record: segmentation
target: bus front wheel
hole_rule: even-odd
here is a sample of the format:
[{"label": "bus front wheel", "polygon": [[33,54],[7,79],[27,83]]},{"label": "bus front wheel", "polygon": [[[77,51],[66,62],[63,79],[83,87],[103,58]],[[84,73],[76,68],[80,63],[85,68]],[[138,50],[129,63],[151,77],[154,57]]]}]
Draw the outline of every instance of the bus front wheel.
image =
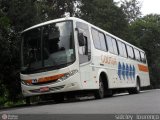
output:
[{"label": "bus front wheel", "polygon": [[95,91],[94,95],[96,99],[100,99],[104,98],[104,85],[102,81],[102,78],[100,76],[99,83],[99,89]]}]

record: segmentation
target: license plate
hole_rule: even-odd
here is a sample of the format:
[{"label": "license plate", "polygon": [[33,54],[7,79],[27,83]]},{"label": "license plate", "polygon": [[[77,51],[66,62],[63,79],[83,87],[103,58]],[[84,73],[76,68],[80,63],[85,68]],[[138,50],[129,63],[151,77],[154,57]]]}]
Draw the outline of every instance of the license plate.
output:
[{"label": "license plate", "polygon": [[40,87],[40,92],[48,92],[49,91],[49,87],[42,87],[41,89]]}]

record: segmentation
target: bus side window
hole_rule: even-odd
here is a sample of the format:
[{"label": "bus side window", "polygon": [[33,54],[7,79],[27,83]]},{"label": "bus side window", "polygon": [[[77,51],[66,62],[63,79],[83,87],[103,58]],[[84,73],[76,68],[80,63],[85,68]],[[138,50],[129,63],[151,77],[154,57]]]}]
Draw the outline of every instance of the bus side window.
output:
[{"label": "bus side window", "polygon": [[110,36],[106,35],[106,37],[108,48],[109,52],[114,53],[114,49],[112,43],[112,38]]},{"label": "bus side window", "polygon": [[140,54],[139,50],[138,50],[134,48],[135,58],[136,60],[140,61]]},{"label": "bus side window", "polygon": [[117,46],[116,39],[112,38],[112,43],[114,51],[114,53],[118,55],[118,51]]},{"label": "bus side window", "polygon": [[124,57],[127,57],[126,45],[123,43],[122,44],[123,53]]},{"label": "bus side window", "polygon": [[125,44],[123,42],[119,41],[118,40],[118,44],[119,52],[120,56],[125,57],[127,57],[127,53]]},{"label": "bus side window", "polygon": [[91,57],[91,47],[90,38],[88,25],[80,22],[77,22],[76,25],[77,29],[78,27],[78,32],[83,33],[84,41],[85,45],[84,43],[84,46],[79,46],[79,58],[80,64],[83,63],[90,61]]},{"label": "bus side window", "polygon": [[107,51],[106,43],[105,36],[103,33],[99,32],[99,38],[101,46],[101,50],[106,51]]},{"label": "bus side window", "polygon": [[144,52],[140,52],[141,60],[143,63],[146,63],[146,57]]},{"label": "bus side window", "polygon": [[119,41],[117,41],[118,45],[119,52],[120,56],[124,56],[123,53],[122,43]]},{"label": "bus side window", "polygon": [[131,46],[127,45],[127,49],[128,55],[129,58],[134,59],[134,57],[133,48]]},{"label": "bus side window", "polygon": [[92,28],[92,36],[95,48],[100,50],[101,48],[101,44],[99,39],[99,35],[98,31]]}]

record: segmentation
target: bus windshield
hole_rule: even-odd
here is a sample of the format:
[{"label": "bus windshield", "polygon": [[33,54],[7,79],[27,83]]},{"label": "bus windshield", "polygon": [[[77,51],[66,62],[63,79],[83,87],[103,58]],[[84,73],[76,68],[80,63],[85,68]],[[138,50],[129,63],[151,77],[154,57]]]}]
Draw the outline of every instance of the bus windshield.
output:
[{"label": "bus windshield", "polygon": [[31,73],[40,71],[44,71],[48,70],[57,69],[68,65],[74,62],[75,60],[75,49],[73,35],[73,28],[72,21],[64,21],[66,22],[62,22],[54,23],[46,25],[36,28],[29,30],[23,33],[22,34],[22,41],[21,50],[22,72],[27,72],[25,73],[31,72]]}]

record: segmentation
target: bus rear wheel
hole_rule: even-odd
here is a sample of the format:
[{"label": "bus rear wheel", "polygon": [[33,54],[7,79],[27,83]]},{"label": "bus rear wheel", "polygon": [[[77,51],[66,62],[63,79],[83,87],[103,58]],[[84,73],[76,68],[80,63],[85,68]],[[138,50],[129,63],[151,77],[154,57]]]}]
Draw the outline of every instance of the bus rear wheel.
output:
[{"label": "bus rear wheel", "polygon": [[140,82],[138,78],[137,80],[136,87],[134,88],[132,88],[128,90],[129,94],[136,94],[140,93]]},{"label": "bus rear wheel", "polygon": [[104,85],[102,81],[102,78],[100,76],[99,83],[99,89],[95,91],[94,95],[96,99],[100,99],[104,98]]}]

